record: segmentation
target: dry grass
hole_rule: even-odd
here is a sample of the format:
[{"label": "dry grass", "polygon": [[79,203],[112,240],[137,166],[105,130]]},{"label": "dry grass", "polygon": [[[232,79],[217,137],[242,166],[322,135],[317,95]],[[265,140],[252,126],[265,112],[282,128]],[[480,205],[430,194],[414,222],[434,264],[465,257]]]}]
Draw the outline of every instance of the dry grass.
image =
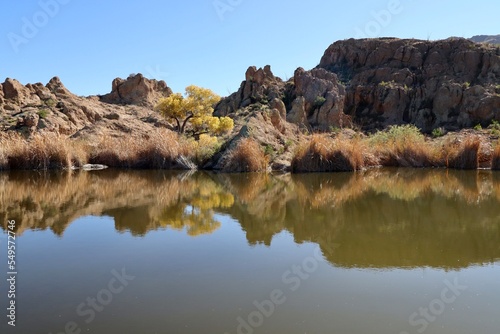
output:
[{"label": "dry grass", "polygon": [[103,164],[112,167],[147,169],[183,169],[196,167],[190,160],[196,152],[195,143],[181,138],[173,132],[163,129],[159,129],[144,137],[125,137],[119,138],[107,136],[100,138],[93,147],[82,141],[73,140],[61,135],[50,133],[35,134],[27,139],[18,134],[3,134],[0,138],[0,169],[31,170],[64,169],[75,167],[80,167],[87,163]]},{"label": "dry grass", "polygon": [[2,150],[0,154],[0,165],[5,169],[19,169],[23,170],[34,169],[59,169],[70,168],[74,165],[80,165],[86,162],[87,156],[83,145],[79,143],[75,145],[65,137],[54,133],[44,133],[34,135],[27,139],[18,134],[13,134],[4,136],[0,139]]},{"label": "dry grass", "polygon": [[470,135],[461,141],[456,141],[451,145],[447,146],[446,159],[448,168],[457,169],[477,169],[479,162],[479,152],[481,144],[481,141],[479,137],[472,135]]},{"label": "dry grass", "polygon": [[309,141],[299,147],[295,154],[291,164],[293,172],[344,172],[357,170],[364,167],[365,159],[365,148],[361,141],[356,139],[352,139],[341,136],[335,139],[327,135],[321,135],[317,134],[311,137]]},{"label": "dry grass", "polygon": [[440,157],[441,155],[436,146],[426,141],[419,129],[411,125],[405,125],[403,126],[395,126],[391,127],[385,131],[376,133],[367,139],[373,155],[379,159],[379,165],[389,167],[412,167],[416,168],[429,167],[437,167],[443,164]]},{"label": "dry grass", "polygon": [[492,164],[491,169],[496,170],[500,170],[500,144],[496,144],[498,145],[494,148],[492,155]]},{"label": "dry grass", "polygon": [[189,159],[193,155],[192,144],[182,139],[176,134],[170,131],[158,129],[146,137],[112,137],[108,136],[101,138],[97,145],[93,148],[90,157],[90,162],[96,164],[103,164],[110,167],[144,169],[185,169],[182,157]]},{"label": "dry grass", "polygon": [[268,158],[264,153],[259,144],[254,140],[250,138],[244,138],[238,142],[237,146],[229,152],[223,167],[223,171],[228,172],[263,172],[267,171],[268,163]]}]

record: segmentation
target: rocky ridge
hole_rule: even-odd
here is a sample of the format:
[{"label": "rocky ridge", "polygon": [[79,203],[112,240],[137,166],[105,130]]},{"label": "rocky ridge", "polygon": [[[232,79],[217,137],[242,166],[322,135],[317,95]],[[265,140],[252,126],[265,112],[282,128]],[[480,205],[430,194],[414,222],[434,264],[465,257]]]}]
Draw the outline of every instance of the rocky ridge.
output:
[{"label": "rocky ridge", "polygon": [[66,88],[58,77],[54,77],[45,85],[40,83],[23,85],[17,80],[8,78],[0,86],[0,126],[5,130],[13,130],[29,134],[39,131],[49,131],[73,137],[87,137],[95,135],[117,135],[121,133],[147,134],[153,127],[161,125],[167,126],[161,118],[151,111],[159,98],[172,94],[171,90],[164,81],[150,80],[138,74],[125,79],[114,79],[111,93],[101,96],[81,97],[73,94]]},{"label": "rocky ridge", "polygon": [[317,67],[309,71],[299,68],[292,79],[286,82],[274,76],[268,66],[263,69],[249,68],[245,80],[238,91],[220,102],[216,109],[217,115],[229,115],[253,103],[268,103],[272,109],[279,104],[278,99],[286,106],[285,119],[307,129],[327,130],[333,127],[355,126],[363,130],[369,131],[399,124],[413,123],[427,133],[437,128],[452,130],[470,127],[480,124],[487,125],[493,120],[500,120],[500,47],[475,43],[465,39],[453,38],[435,42],[389,38],[378,39],[348,40],[336,42],[327,49]]},{"label": "rocky ridge", "polygon": [[496,44],[500,44],[500,35],[480,35],[476,36],[473,36],[470,40],[477,43],[483,43]]}]

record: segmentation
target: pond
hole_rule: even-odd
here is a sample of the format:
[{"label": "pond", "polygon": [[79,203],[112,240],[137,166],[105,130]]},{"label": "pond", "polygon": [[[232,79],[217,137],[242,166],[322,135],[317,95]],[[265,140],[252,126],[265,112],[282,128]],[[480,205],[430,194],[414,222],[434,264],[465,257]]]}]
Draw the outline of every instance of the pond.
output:
[{"label": "pond", "polygon": [[[5,277],[0,285],[1,333],[279,333],[428,334],[499,333],[500,323],[500,174],[489,171],[466,172],[446,170],[382,169],[357,173],[290,175],[243,174],[239,175],[152,171],[105,171],[56,173],[10,172],[0,173],[1,274],[8,278],[7,254],[9,225],[15,233],[16,296],[10,299]],[[14,298],[16,307],[16,327],[8,326],[7,309]]]}]

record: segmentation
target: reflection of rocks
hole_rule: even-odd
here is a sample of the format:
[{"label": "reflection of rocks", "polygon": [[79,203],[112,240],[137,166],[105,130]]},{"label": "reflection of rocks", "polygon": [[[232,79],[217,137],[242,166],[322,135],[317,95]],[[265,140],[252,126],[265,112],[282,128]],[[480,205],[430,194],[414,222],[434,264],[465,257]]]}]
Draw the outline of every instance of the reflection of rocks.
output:
[{"label": "reflection of rocks", "polygon": [[489,171],[460,172],[437,170],[377,170],[353,174],[334,174],[280,175],[253,174],[235,175],[198,173],[190,175],[168,172],[122,172],[107,170],[90,173],[42,174],[18,172],[0,174],[0,217],[4,230],[7,218],[18,221],[19,233],[27,229],[50,229],[60,236],[70,223],[79,217],[89,215],[105,215],[114,218],[116,230],[129,231],[134,235],[144,235],[149,231],[164,228],[183,230],[191,236],[211,233],[221,226],[216,213],[228,214],[239,222],[250,244],[262,243],[270,246],[273,236],[284,231],[292,233],[297,243],[312,242],[319,244],[326,257],[332,264],[345,267],[371,267],[378,268],[426,266],[448,268],[459,268],[496,261],[500,258],[498,239],[500,232],[500,214],[497,209],[500,198],[500,177]]},{"label": "reflection of rocks", "polygon": [[[94,172],[83,172],[44,174],[25,172],[13,172],[0,174],[0,217],[4,223],[7,218],[16,220],[19,233],[27,229],[50,229],[60,236],[70,223],[81,216],[93,215],[113,217],[117,231],[129,230],[135,235],[144,235],[149,231],[168,226],[163,216],[167,208],[177,206],[182,214],[188,205],[197,200],[204,202],[203,215],[204,220],[212,219],[214,207],[223,207],[232,202],[232,196],[226,193],[215,183],[203,174],[198,174],[194,177],[183,178],[183,174],[175,172],[144,172],[126,173],[112,170]],[[211,231],[205,227],[197,230],[201,233],[211,233],[219,226],[215,226]],[[184,221],[176,221],[176,227]],[[131,191],[131,189],[139,189],[142,191]],[[199,220],[200,224],[205,222]]]}]

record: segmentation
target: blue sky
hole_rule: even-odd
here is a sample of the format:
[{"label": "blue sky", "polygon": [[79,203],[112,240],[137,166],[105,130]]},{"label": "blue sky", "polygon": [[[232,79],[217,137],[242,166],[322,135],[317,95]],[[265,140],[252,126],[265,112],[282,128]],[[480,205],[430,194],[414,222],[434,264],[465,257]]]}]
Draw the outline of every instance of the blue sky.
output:
[{"label": "blue sky", "polygon": [[260,66],[269,64],[276,75],[286,78],[293,76],[294,70],[299,66],[309,69],[317,65],[323,53],[330,44],[338,40],[354,37],[371,37],[390,36],[403,38],[440,39],[452,36],[469,37],[479,34],[500,34],[498,19],[500,4],[498,0],[459,1],[441,0],[369,0],[348,1],[290,0],[286,1],[242,0],[203,0],[181,1],[156,0],[126,1],[104,0],[24,0],[20,1],[5,1],[0,12],[0,82],[7,77],[15,78],[24,83],[46,82],[57,75],[71,91],[79,95],[105,94],[110,91],[114,77],[126,77],[132,73],[143,73],[146,77],[162,79],[175,91],[183,91],[187,85],[194,84],[209,88],[224,96],[237,90],[249,65]]}]

